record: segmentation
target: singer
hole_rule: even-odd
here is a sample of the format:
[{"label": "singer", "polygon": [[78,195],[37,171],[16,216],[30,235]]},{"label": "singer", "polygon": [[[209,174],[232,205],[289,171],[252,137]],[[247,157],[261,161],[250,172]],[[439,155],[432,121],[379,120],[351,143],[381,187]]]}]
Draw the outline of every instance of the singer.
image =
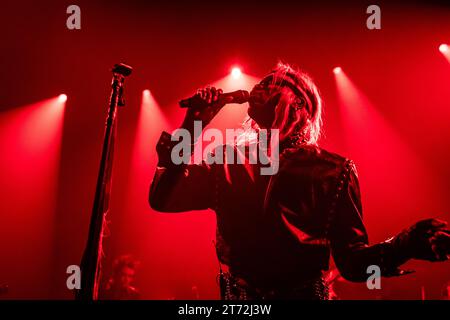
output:
[{"label": "singer", "polygon": [[[171,151],[174,145],[170,134],[163,132],[157,145],[159,160],[155,175],[150,188],[149,203],[156,211],[167,212],[213,209],[217,216],[216,248],[220,264],[220,286],[222,299],[328,299],[328,289],[321,275],[327,270],[331,253],[342,276],[351,281],[367,281],[367,268],[372,265],[378,266],[385,277],[407,274],[400,266],[410,258],[441,262],[449,258],[450,234],[445,222],[434,219],[422,220],[382,243],[370,245],[362,217],[361,197],[355,164],[350,160],[320,148],[318,142],[322,124],[322,101],[317,87],[305,73],[281,63],[252,89],[249,98],[248,118],[244,123],[246,129],[279,129],[279,171],[274,175],[260,175],[259,164],[243,165],[235,162],[230,164],[174,164],[171,160]],[[228,101],[220,98],[222,91],[209,87],[198,91],[202,103],[189,105],[181,127],[191,132],[193,145],[198,138],[193,131],[193,121],[202,121],[204,128]],[[246,151],[252,144],[259,143],[256,135],[246,136],[245,130],[242,138],[233,145],[222,146],[224,152],[234,149]]]}]

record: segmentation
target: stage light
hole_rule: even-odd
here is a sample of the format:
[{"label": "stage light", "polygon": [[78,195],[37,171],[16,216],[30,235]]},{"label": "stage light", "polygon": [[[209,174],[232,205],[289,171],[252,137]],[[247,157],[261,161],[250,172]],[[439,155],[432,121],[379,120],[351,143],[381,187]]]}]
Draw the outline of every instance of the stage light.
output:
[{"label": "stage light", "polygon": [[67,95],[65,94],[60,94],[58,97],[58,102],[63,103],[65,103],[67,100]]},{"label": "stage light", "polygon": [[235,79],[237,79],[241,77],[242,73],[240,69],[241,68],[235,67],[234,67],[231,72],[232,77]]},{"label": "stage light", "polygon": [[337,75],[338,74],[342,72],[342,68],[340,67],[336,67],[333,69],[333,73]]},{"label": "stage light", "polygon": [[442,53],[446,53],[449,52],[449,45],[445,44],[441,44],[439,47],[439,51]]},{"label": "stage light", "polygon": [[146,89],[144,90],[143,91],[143,96],[146,97],[150,97],[150,90]]}]

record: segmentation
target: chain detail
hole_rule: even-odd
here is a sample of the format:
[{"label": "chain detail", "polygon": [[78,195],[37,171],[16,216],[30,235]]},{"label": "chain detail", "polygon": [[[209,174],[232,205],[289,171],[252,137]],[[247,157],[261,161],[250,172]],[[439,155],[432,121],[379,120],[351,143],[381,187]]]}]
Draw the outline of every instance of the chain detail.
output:
[{"label": "chain detail", "polygon": [[227,272],[219,275],[221,279],[220,284],[225,287],[220,289],[223,294],[222,299],[225,300],[263,300],[286,299],[324,300],[329,300],[329,289],[322,277],[314,279],[296,287],[272,290],[266,289],[265,290],[254,288],[249,285],[242,279],[236,277]]},{"label": "chain detail", "polygon": [[325,229],[325,233],[327,241],[329,241],[329,231],[334,218],[336,213],[336,209],[338,201],[342,194],[345,182],[347,182],[351,170],[354,165],[352,160],[347,159],[344,164],[344,167],[339,177],[337,187],[336,185],[336,190],[332,198],[332,202],[331,203],[329,212]]}]

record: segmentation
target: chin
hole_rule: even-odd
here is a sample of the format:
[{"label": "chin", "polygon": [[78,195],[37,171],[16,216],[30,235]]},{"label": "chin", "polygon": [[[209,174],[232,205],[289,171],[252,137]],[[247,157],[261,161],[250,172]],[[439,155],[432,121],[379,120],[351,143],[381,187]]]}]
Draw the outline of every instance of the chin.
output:
[{"label": "chin", "polygon": [[247,111],[247,113],[249,117],[257,122],[257,112],[255,111],[255,107],[251,105],[250,105]]},{"label": "chin", "polygon": [[248,112],[250,116],[250,113],[254,114],[263,108],[264,108],[264,104],[263,104],[259,101],[255,99],[250,99],[248,102],[249,105]]},{"label": "chin", "polygon": [[254,121],[255,121],[258,126],[262,128],[263,126],[261,124],[261,120],[260,118],[259,120],[258,113],[254,111],[256,110],[254,109],[249,108],[247,112],[248,116]]},{"label": "chin", "polygon": [[259,102],[253,101],[249,101],[249,107],[247,110],[247,115],[257,123],[259,127],[264,128],[268,127],[266,123],[272,123],[272,121],[269,121],[268,116],[266,113],[266,105],[258,103]]},{"label": "chin", "polygon": [[249,104],[249,106],[247,110],[247,112],[248,116],[252,117],[253,112],[253,108],[251,104]]}]

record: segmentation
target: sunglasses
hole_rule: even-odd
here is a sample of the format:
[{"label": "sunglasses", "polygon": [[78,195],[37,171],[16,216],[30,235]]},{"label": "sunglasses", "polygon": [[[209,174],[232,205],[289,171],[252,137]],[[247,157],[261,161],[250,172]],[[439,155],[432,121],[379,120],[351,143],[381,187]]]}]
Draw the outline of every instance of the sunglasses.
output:
[{"label": "sunglasses", "polygon": [[292,82],[285,79],[278,79],[274,82],[274,77],[273,75],[269,75],[259,82],[255,87],[259,88],[263,88],[264,90],[268,90],[271,85],[276,87],[283,88],[289,88],[295,95],[298,99],[298,102],[295,104],[294,109],[297,110],[302,109],[306,104],[305,97],[304,99],[303,95],[296,85],[292,83]]}]

